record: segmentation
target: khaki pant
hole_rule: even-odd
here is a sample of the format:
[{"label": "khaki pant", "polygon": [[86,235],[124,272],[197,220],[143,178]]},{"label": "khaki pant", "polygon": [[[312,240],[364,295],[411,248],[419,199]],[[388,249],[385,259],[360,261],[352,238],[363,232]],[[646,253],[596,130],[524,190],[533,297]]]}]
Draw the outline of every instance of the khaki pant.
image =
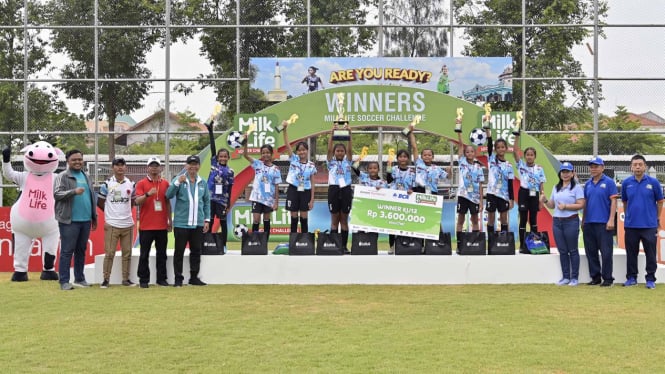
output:
[{"label": "khaki pant", "polygon": [[105,255],[103,267],[103,275],[104,279],[109,279],[112,270],[113,262],[115,256],[117,243],[119,242],[120,244],[122,256],[122,279],[124,281],[129,279],[129,271],[131,259],[132,237],[133,227],[123,228],[117,228],[107,224],[104,224],[104,245]]}]

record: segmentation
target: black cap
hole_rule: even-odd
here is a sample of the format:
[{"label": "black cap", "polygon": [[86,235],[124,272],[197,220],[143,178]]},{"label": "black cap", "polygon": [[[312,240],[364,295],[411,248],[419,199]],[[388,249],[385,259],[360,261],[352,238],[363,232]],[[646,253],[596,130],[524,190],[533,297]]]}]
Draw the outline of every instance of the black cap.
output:
[{"label": "black cap", "polygon": [[191,155],[186,159],[186,163],[188,164],[192,163],[196,163],[200,164],[200,160],[199,156],[195,155]]},{"label": "black cap", "polygon": [[117,157],[113,159],[112,164],[114,166],[120,164],[125,165],[126,163],[124,158],[120,157]]}]

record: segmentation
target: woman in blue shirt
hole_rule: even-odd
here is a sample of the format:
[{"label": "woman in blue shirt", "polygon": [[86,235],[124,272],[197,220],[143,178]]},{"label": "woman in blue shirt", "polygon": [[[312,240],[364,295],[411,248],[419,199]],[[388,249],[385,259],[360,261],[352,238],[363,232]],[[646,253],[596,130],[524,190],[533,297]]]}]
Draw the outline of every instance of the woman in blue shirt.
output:
[{"label": "woman in blue shirt", "polygon": [[576,182],[572,163],[565,162],[560,165],[559,182],[554,186],[549,200],[541,193],[540,200],[547,208],[554,209],[553,218],[553,232],[559,254],[562,271],[562,278],[555,284],[560,285],[578,286],[580,260],[578,244],[580,227],[579,210],[584,208],[585,203],[583,186]]}]

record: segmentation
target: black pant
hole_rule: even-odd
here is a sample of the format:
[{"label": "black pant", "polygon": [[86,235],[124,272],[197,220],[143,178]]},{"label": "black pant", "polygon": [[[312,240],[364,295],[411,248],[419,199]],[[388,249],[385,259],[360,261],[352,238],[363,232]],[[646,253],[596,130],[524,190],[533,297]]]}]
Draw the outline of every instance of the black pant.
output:
[{"label": "black pant", "polygon": [[185,247],[187,243],[189,244],[190,254],[189,253],[190,273],[192,278],[197,277],[200,269],[201,251],[203,236],[202,228],[200,226],[192,229],[186,228],[174,228],[175,246],[173,262],[175,276],[175,280],[183,282],[184,278],[182,274],[183,270],[183,262]]},{"label": "black pant", "polygon": [[167,281],[167,272],[166,267],[167,257],[166,250],[168,238],[167,230],[139,230],[140,254],[137,273],[140,283],[149,283],[150,279],[150,271],[149,262],[150,250],[153,242],[155,243],[156,253],[156,263],[157,281]]}]

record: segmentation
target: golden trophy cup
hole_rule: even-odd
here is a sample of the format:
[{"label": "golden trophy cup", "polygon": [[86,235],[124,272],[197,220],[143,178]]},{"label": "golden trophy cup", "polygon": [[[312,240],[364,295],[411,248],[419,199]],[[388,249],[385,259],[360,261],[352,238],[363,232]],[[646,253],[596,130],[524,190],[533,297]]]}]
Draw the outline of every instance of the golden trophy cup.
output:
[{"label": "golden trophy cup", "polygon": [[464,113],[463,112],[463,108],[459,107],[461,108],[457,108],[456,112],[457,116],[455,122],[455,127],[454,131],[457,133],[461,133],[462,131],[462,121]]},{"label": "golden trophy cup", "polygon": [[344,93],[336,93],[337,101],[336,106],[338,114],[337,120],[333,122],[333,130],[332,139],[335,141],[350,141],[350,133],[348,129],[348,121],[344,115],[344,101],[345,97]]},{"label": "golden trophy cup", "polygon": [[358,158],[353,164],[353,168],[357,170],[359,167],[360,162],[367,156],[369,148],[368,146],[363,146],[363,147]]},{"label": "golden trophy cup", "polygon": [[520,134],[520,129],[523,116],[523,112],[521,111],[517,111],[516,113],[515,126],[512,131],[512,134],[516,136],[519,136]]},{"label": "golden trophy cup", "polygon": [[490,129],[491,114],[492,110],[491,105],[487,102],[484,106],[485,114],[482,119],[482,125],[483,129]]},{"label": "golden trophy cup", "polygon": [[296,113],[292,114],[288,120],[284,121],[279,125],[276,127],[276,131],[278,132],[282,132],[286,127],[294,124],[299,118],[298,114],[294,114]]},{"label": "golden trophy cup", "polygon": [[416,125],[420,123],[421,119],[421,115],[415,115],[412,120],[410,124],[405,128],[401,131],[404,136],[408,137],[411,132],[415,127]]},{"label": "golden trophy cup", "polygon": [[252,121],[249,125],[248,130],[238,139],[239,143],[243,145],[246,143],[249,136],[249,135],[257,129],[257,125],[253,122]]}]

